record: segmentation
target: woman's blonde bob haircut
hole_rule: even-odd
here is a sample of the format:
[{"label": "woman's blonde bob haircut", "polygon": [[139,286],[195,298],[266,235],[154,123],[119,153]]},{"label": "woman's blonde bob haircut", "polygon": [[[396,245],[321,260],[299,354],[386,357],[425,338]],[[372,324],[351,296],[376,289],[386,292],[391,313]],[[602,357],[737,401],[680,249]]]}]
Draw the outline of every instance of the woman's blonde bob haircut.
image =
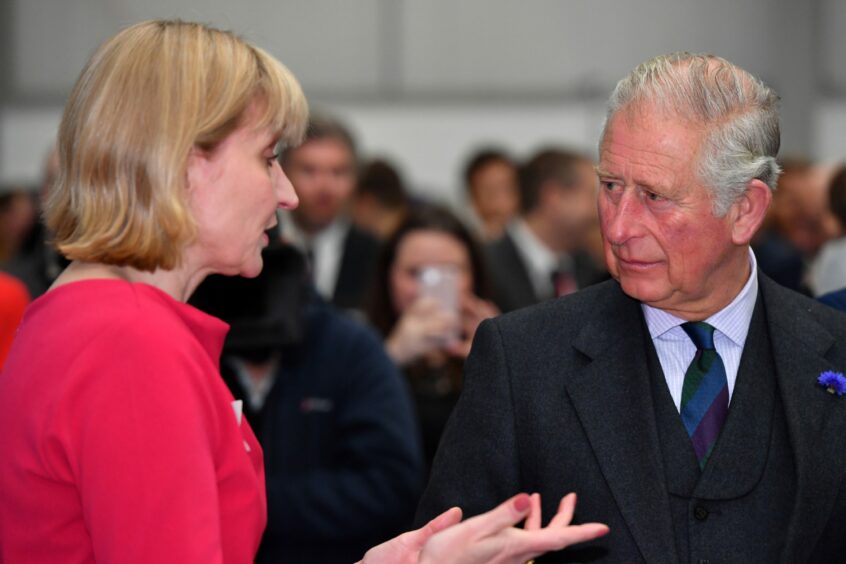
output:
[{"label": "woman's blonde bob haircut", "polygon": [[[187,161],[192,147],[210,151],[239,125],[273,129],[286,144],[299,144],[307,123],[307,105],[300,86],[291,73],[273,57],[231,33],[200,24],[178,21],[146,21],[125,29],[99,47],[82,72],[67,102],[57,138],[61,171],[45,205],[45,219],[54,236],[56,247],[69,259],[132,267],[143,270],[172,269],[180,263],[182,251],[196,236],[196,226],[186,206]],[[242,123],[247,110],[254,106],[260,111],[250,113],[251,124]]]}]

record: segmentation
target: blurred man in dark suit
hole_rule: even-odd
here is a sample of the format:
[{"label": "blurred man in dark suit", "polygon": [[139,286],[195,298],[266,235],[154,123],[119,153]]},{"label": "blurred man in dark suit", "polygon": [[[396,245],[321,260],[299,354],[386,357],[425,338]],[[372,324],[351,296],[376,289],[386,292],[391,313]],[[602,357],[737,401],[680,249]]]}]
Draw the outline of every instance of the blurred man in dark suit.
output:
[{"label": "blurred man in dark suit", "polygon": [[488,251],[496,304],[504,312],[534,304],[543,300],[567,294],[605,278],[604,272],[583,249],[591,230],[596,228],[597,219],[595,205],[596,177],[591,161],[579,154],[557,149],[546,149],[539,152],[520,169],[519,179],[521,215],[509,224],[503,237],[489,245]]},{"label": "blurred man in dark suit", "polygon": [[758,271],[749,244],[762,223],[778,176],[779,125],[776,94],[753,76],[725,60],[713,56],[679,53],[651,59],[635,68],[614,90],[600,144],[598,207],[608,269],[615,280],[481,324],[465,368],[465,388],[445,432],[417,517],[424,518],[457,503],[469,514],[481,512],[512,491],[540,491],[547,516],[554,510],[548,501],[571,489],[581,496],[576,520],[608,523],[611,533],[598,541],[547,557],[550,562],[839,562],[846,553],[846,398],[846,316],[778,285]]},{"label": "blurred man in dark suit", "polygon": [[379,250],[379,242],[375,237],[352,224],[349,209],[357,178],[357,154],[353,137],[341,123],[328,117],[312,116],[303,144],[282,153],[280,163],[297,191],[300,206],[280,220],[282,238],[303,252],[307,257],[315,285],[320,295],[338,307],[345,309],[362,310]]},{"label": "blurred man in dark suit", "polygon": [[477,235],[483,241],[497,240],[503,236],[505,228],[519,211],[520,198],[517,166],[508,154],[496,148],[488,147],[476,151],[467,161],[464,171],[464,182],[471,210],[468,219],[474,227]]},{"label": "blurred man in dark suit", "polygon": [[359,559],[367,549],[407,529],[422,485],[423,463],[419,436],[407,387],[385,351],[378,336],[362,324],[341,314],[317,296],[307,278],[304,258],[297,250],[285,245],[270,247],[263,252],[264,268],[257,278],[210,276],[193,295],[191,303],[231,324],[223,350],[220,373],[236,399],[243,401],[243,411],[263,448],[267,486],[268,524],[256,560],[258,564],[283,562],[348,563]]}]

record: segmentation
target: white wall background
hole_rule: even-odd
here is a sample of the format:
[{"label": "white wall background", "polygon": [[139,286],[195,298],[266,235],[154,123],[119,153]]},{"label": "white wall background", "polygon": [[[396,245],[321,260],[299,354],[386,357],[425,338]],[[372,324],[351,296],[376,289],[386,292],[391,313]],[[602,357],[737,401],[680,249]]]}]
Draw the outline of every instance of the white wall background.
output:
[{"label": "white wall background", "polygon": [[633,65],[655,54],[675,50],[709,51],[724,56],[763,78],[781,93],[783,100],[783,150],[824,159],[846,159],[846,34],[846,3],[836,0],[708,0],[524,0],[520,2],[485,0],[240,0],[4,0],[0,8],[0,181],[36,182],[42,162],[55,134],[64,99],[95,45],[122,27],[145,18],[172,17],[204,21],[235,30],[273,53],[297,74],[314,106],[329,110],[350,122],[366,153],[386,155],[396,161],[415,190],[456,202],[462,161],[479,143],[494,143],[523,156],[544,143],[560,143],[592,151],[601,125],[604,96]]}]

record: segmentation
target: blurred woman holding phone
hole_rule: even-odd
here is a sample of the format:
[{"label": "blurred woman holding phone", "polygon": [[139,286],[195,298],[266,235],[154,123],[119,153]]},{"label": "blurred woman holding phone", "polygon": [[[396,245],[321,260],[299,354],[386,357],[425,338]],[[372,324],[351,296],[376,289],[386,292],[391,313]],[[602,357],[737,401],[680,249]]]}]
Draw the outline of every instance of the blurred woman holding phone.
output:
[{"label": "blurred woman holding phone", "polygon": [[387,352],[403,370],[412,389],[423,436],[424,453],[430,466],[446,421],[460,393],[463,365],[478,326],[483,320],[498,314],[496,307],[488,300],[491,296],[482,250],[469,231],[454,214],[439,206],[423,205],[411,210],[395,232],[386,242],[378,264],[369,316],[372,323],[384,335]]},{"label": "blurred woman holding phone", "polygon": [[[226,325],[184,303],[209,273],[256,276],[262,267],[261,250],[269,241],[265,231],[275,225],[277,208],[295,208],[298,198],[276,159],[278,143],[298,143],[306,123],[308,109],[299,85],[290,72],[267,53],[232,34],[200,24],[177,21],[148,21],[126,28],[99,47],[85,67],[68,100],[59,131],[60,175],[46,202],[46,220],[59,250],[72,261],[48,292],[29,306],[0,378],[0,562],[80,562],[252,562],[267,519],[262,450],[217,371]],[[450,540],[449,559],[469,556],[480,543],[520,536],[494,554],[512,561],[601,534],[605,529],[598,525],[571,527],[562,518],[541,530],[516,530],[511,525],[537,512],[537,504],[522,493],[498,510],[458,525],[459,512],[451,509],[422,530],[396,539],[366,555],[365,562],[414,562]]]}]

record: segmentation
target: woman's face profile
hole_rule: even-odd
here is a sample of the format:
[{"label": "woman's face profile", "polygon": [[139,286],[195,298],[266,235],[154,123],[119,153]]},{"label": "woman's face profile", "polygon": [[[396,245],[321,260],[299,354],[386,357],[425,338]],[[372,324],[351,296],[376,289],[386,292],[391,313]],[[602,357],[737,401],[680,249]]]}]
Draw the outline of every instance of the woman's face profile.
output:
[{"label": "woman's face profile", "polygon": [[262,268],[261,250],[270,242],[264,231],[276,226],[276,208],[294,209],[299,202],[293,187],[277,161],[277,135],[268,128],[258,129],[249,125],[241,125],[211,151],[193,150],[189,160],[188,170],[190,207],[198,226],[198,235],[194,245],[201,265],[211,271],[228,275],[257,276]]}]

